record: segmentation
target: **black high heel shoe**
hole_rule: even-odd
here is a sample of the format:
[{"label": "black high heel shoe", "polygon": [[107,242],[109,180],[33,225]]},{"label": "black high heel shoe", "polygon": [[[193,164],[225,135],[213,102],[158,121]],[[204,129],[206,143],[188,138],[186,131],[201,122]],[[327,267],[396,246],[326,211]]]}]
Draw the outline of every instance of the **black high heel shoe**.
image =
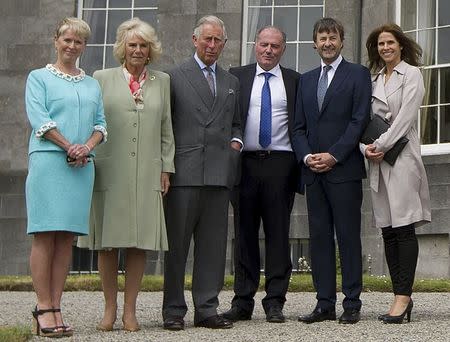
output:
[{"label": "black high heel shoe", "polygon": [[409,323],[411,319],[411,313],[413,306],[413,302],[411,298],[404,312],[400,315],[396,316],[386,315],[383,320],[384,323],[389,324],[401,324],[406,316],[407,322]]},{"label": "black high heel shoe", "polygon": [[380,321],[383,321],[386,316],[389,316],[389,314],[382,314],[378,315],[377,319]]},{"label": "black high heel shoe", "polygon": [[53,308],[49,309],[45,309],[39,310],[36,304],[34,311],[32,311],[33,318],[33,333],[38,336],[51,337],[55,338],[62,337],[62,332],[58,330],[57,326],[53,327],[41,327],[38,317],[42,315],[48,313],[52,312],[53,314],[54,310]]},{"label": "black high heel shoe", "polygon": [[[64,324],[64,323],[62,320],[62,314],[61,316],[61,321],[63,322],[62,325],[58,326],[56,326],[56,330],[57,328],[61,333],[62,336],[67,337],[73,336],[73,329],[69,326]],[[57,308],[52,310],[55,312],[59,313],[61,312],[61,308]]]}]

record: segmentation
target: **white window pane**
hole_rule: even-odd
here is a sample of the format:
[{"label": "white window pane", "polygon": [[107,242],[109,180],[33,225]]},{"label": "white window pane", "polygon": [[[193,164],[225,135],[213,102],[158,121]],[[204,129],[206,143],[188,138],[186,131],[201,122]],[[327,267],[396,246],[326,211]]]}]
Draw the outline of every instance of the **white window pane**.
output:
[{"label": "white window pane", "polygon": [[440,81],[441,86],[440,99],[440,103],[450,103],[450,68],[442,68],[440,69],[440,73],[441,83]]},{"label": "white window pane", "polygon": [[257,6],[261,5],[263,6],[268,5],[272,5],[272,0],[249,0],[248,2],[249,6]]},{"label": "white window pane", "polygon": [[450,141],[450,106],[442,106],[440,109],[440,143],[449,143]]},{"label": "white window pane", "polygon": [[109,0],[109,8],[131,8],[132,2],[131,0]]},{"label": "white window pane", "polygon": [[296,69],[296,45],[298,44],[286,44],[286,49],[284,53],[280,62],[280,64],[287,68]]},{"label": "white window pane", "polygon": [[299,36],[300,34],[299,41],[313,41],[312,35],[313,29],[315,23],[318,19],[322,18],[323,14],[322,8],[318,7],[313,7],[309,8],[300,8],[300,19]]},{"label": "white window pane", "polygon": [[108,46],[106,47],[105,62],[105,68],[110,68],[119,66],[119,62],[117,61],[116,60],[113,55],[113,48],[112,46]]},{"label": "white window pane", "polygon": [[135,0],[134,3],[135,8],[138,7],[157,7],[158,3],[158,0]]},{"label": "white window pane", "polygon": [[437,143],[437,107],[429,107],[425,108],[420,108],[420,125],[421,129],[420,136],[421,144],[433,144]]},{"label": "white window pane", "polygon": [[324,0],[300,0],[300,4],[303,5],[323,5]]},{"label": "white window pane", "polygon": [[313,49],[313,44],[311,43],[301,43],[303,44],[299,44],[299,55],[298,72],[303,73],[319,66],[320,66],[320,58],[317,53],[315,49]]},{"label": "white window pane", "polygon": [[434,27],[436,23],[436,0],[422,0],[418,2],[418,9],[419,13],[418,20],[418,28],[427,28]]},{"label": "white window pane", "polygon": [[274,3],[275,6],[280,5],[297,5],[298,3],[298,1],[296,0],[275,0]]},{"label": "white window pane", "polygon": [[106,11],[102,10],[90,10],[88,11],[83,11],[83,18],[89,25],[91,29],[91,35],[88,41],[88,44],[104,44],[105,36],[105,25]]},{"label": "white window pane", "polygon": [[247,41],[252,42],[254,41],[256,33],[258,29],[271,24],[271,8],[249,8],[248,15],[248,32]]},{"label": "white window pane", "polygon": [[138,17],[142,20],[146,22],[152,26],[156,31],[158,26],[157,17],[157,11],[155,10],[135,10],[134,13],[134,17]]},{"label": "white window pane", "polygon": [[297,41],[297,8],[285,8],[274,8],[274,25],[278,27],[285,32],[287,37],[287,41]]},{"label": "white window pane", "polygon": [[83,7],[86,8],[105,8],[106,6],[106,0],[84,0],[83,3]]},{"label": "white window pane", "polygon": [[438,29],[438,40],[439,44],[438,49],[438,59],[437,63],[440,64],[449,63],[450,61],[450,28],[448,27],[444,28]]},{"label": "white window pane", "polygon": [[99,47],[87,46],[80,60],[80,66],[88,75],[92,75],[94,71],[103,69],[103,47]]},{"label": "white window pane", "polygon": [[424,65],[431,65],[435,64],[435,31],[433,30],[425,30],[423,31],[419,31],[418,34],[418,42],[421,47],[422,47],[423,51],[422,61]]},{"label": "white window pane", "polygon": [[244,65],[254,63],[256,61],[255,57],[254,48],[254,44],[247,44],[247,48],[246,46],[247,52],[247,59],[248,60],[244,61]]},{"label": "white window pane", "polygon": [[438,69],[426,69],[422,71],[425,89],[425,94],[423,100],[422,105],[433,105],[438,103]]},{"label": "white window pane", "polygon": [[417,0],[402,0],[401,3],[401,25],[404,31],[405,30],[413,30],[417,28],[417,24],[416,20],[417,16]]},{"label": "white window pane", "polygon": [[439,2],[438,15],[438,24],[439,26],[446,25],[450,24],[450,1],[446,0],[440,0]]},{"label": "white window pane", "polygon": [[109,11],[108,14],[108,22],[107,43],[109,44],[114,43],[116,38],[116,32],[119,25],[125,21],[131,19],[131,10],[115,10],[113,11]]}]

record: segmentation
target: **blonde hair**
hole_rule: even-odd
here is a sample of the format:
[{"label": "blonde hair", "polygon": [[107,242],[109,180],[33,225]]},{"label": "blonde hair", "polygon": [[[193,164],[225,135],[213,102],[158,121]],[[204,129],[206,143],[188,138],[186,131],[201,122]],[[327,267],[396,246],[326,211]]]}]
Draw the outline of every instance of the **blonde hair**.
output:
[{"label": "blonde hair", "polygon": [[125,60],[125,47],[127,39],[135,35],[141,38],[145,41],[150,44],[149,58],[149,62],[152,61],[152,62],[161,56],[162,52],[161,44],[158,38],[155,30],[152,26],[136,17],[131,19],[124,22],[118,27],[116,37],[116,41],[113,48],[113,54],[117,61],[121,64],[123,64]]},{"label": "blonde hair", "polygon": [[55,33],[55,39],[57,39],[69,29],[73,30],[76,34],[86,42],[89,38],[91,34],[91,30],[88,24],[83,20],[78,18],[72,17],[66,17],[58,23]]}]

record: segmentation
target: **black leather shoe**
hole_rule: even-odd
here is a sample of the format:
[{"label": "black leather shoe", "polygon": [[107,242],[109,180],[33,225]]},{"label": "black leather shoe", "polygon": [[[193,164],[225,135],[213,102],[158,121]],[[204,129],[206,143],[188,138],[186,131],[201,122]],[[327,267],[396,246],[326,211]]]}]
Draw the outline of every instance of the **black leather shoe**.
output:
[{"label": "black leather shoe", "polygon": [[345,309],[343,313],[339,318],[339,323],[342,324],[354,324],[360,321],[360,311],[356,309]]},{"label": "black leather shoe", "polygon": [[203,327],[213,329],[228,329],[233,327],[233,323],[229,320],[222,317],[223,316],[216,315],[214,316],[208,317],[208,318],[204,320],[194,324],[195,327]]},{"label": "black leather shoe", "polygon": [[237,306],[232,306],[231,309],[222,314],[222,316],[226,319],[231,321],[234,322],[238,321],[251,320],[252,313],[245,310]]},{"label": "black leather shoe", "polygon": [[316,307],[312,313],[308,315],[298,317],[298,321],[300,321],[309,324],[311,323],[320,322],[327,320],[336,320],[336,316],[335,309],[324,310],[324,309],[317,307]]},{"label": "black leather shoe", "polygon": [[282,308],[277,306],[273,306],[268,308],[266,315],[266,321],[272,323],[283,323],[285,322],[285,318],[282,312]]},{"label": "black leather shoe", "polygon": [[174,331],[184,330],[184,322],[183,318],[175,317],[173,318],[168,318],[164,320],[163,327],[165,330],[169,330]]}]

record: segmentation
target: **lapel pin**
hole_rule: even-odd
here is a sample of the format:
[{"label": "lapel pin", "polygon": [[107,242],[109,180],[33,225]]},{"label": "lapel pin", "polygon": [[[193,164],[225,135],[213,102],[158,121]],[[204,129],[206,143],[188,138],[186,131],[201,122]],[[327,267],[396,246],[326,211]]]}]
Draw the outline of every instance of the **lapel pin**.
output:
[{"label": "lapel pin", "polygon": [[234,90],[233,89],[229,89],[229,94],[234,94]]},{"label": "lapel pin", "polygon": [[148,78],[153,81],[154,79],[155,81],[155,76],[153,75],[152,75]]}]

